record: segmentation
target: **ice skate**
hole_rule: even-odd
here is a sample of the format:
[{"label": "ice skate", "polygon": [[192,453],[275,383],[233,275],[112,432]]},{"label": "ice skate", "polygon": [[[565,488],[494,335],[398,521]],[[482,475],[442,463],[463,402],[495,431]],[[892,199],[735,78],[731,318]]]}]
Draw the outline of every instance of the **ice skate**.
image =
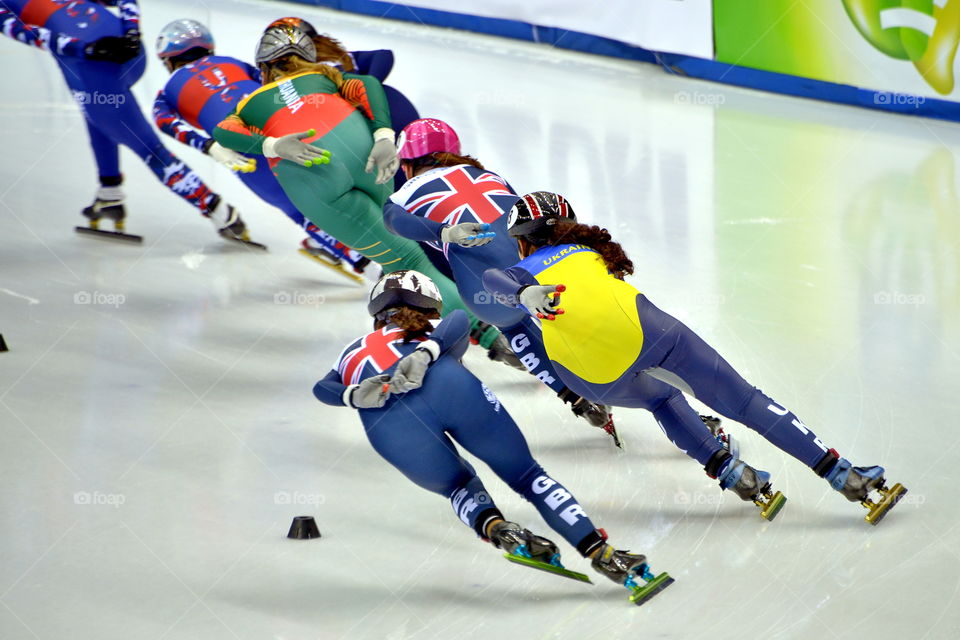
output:
[{"label": "ice skate", "polygon": [[[139,243],[143,241],[142,236],[125,233],[125,210],[123,202],[123,194],[120,187],[100,187],[93,203],[82,210],[82,215],[88,219],[88,227],[76,226],[75,231],[84,234],[104,238]],[[114,231],[99,229],[100,220],[109,220],[113,222]]]},{"label": "ice skate", "polygon": [[739,443],[729,434],[725,432],[721,425],[721,419],[717,417],[700,415],[700,418],[721,445],[735,458],[739,459]]},{"label": "ice skate", "polygon": [[[825,477],[834,489],[838,491],[851,502],[859,502],[869,511],[864,520],[872,525],[878,524],[906,493],[907,489],[898,482],[889,488],[885,485],[884,468],[880,466],[854,467],[846,458],[840,458],[829,473]],[[870,493],[875,490],[880,494],[879,500],[875,502],[870,499]]]},{"label": "ice skate", "polygon": [[488,350],[487,354],[490,359],[507,365],[522,371],[527,370],[510,347],[507,339],[492,325],[477,320],[471,329],[470,336],[470,341]]},{"label": "ice skate", "polygon": [[587,575],[569,570],[562,565],[558,548],[552,541],[535,534],[515,523],[501,520],[490,526],[489,533],[489,540],[496,547],[505,551],[504,557],[512,562],[583,582],[591,582]]},{"label": "ice skate", "polygon": [[[630,601],[639,606],[673,583],[674,579],[665,572],[655,576],[651,572],[644,555],[640,554],[633,554],[624,550],[617,550],[611,545],[605,543],[592,557],[591,565],[594,569],[612,581],[623,586],[632,592]],[[642,585],[637,582],[638,577],[642,580]]]},{"label": "ice skate", "polygon": [[569,403],[575,416],[584,418],[590,425],[602,429],[612,437],[615,446],[622,449],[623,445],[615,426],[612,414],[607,406],[592,402],[580,396],[565,388],[558,395],[565,403]]},{"label": "ice skate", "polygon": [[303,240],[299,252],[303,255],[332,270],[356,283],[363,283],[364,279],[361,275],[365,266],[371,261],[366,258],[362,258],[363,264],[360,260],[354,265],[353,269],[349,269],[344,265],[344,260],[330,251],[324,246],[308,237]]},{"label": "ice skate", "polygon": [[208,217],[214,225],[221,237],[232,242],[236,242],[259,249],[266,250],[266,246],[251,240],[245,224],[236,209],[218,198]]},{"label": "ice skate", "polygon": [[757,470],[736,458],[731,458],[725,470],[719,477],[721,489],[734,491],[743,500],[752,502],[758,506],[764,519],[772,521],[783,507],[788,499],[780,492],[773,493],[768,472]]}]

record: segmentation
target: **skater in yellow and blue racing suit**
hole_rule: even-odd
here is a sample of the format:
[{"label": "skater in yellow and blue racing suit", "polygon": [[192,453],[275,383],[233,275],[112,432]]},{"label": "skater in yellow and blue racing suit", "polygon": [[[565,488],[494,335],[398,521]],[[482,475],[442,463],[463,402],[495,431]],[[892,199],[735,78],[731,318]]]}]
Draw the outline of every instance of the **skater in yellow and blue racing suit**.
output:
[{"label": "skater in yellow and blue racing suit", "polygon": [[633,264],[606,230],[577,223],[571,205],[558,194],[538,192],[523,196],[510,212],[509,233],[518,239],[521,262],[505,270],[489,269],[483,274],[484,287],[504,304],[521,307],[542,319],[544,345],[558,375],[571,390],[591,400],[608,405],[649,409],[668,437],[689,456],[703,464],[709,476],[719,478],[722,489],[734,489],[744,500],[754,500],[770,482],[768,473],[751,468],[724,449],[685,399],[682,388],[721,415],[750,427],[779,448],[807,465],[852,501],[862,501],[870,490],[882,486],[883,467],[855,468],[834,450],[828,448],[798,417],[745,380],[716,350],[680,321],[661,310],[623,278],[633,272]]}]

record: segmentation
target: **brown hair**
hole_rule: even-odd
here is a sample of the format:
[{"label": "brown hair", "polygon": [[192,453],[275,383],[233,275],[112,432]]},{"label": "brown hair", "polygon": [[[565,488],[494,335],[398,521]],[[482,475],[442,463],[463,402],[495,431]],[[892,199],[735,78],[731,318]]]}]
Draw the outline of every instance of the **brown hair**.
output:
[{"label": "brown hair", "polygon": [[312,38],[317,54],[316,58],[318,62],[325,62],[339,64],[344,72],[354,72],[356,69],[352,59],[345,47],[336,39],[323,33]]},{"label": "brown hair", "polygon": [[375,319],[374,328],[379,329],[389,324],[394,324],[404,331],[404,342],[408,343],[425,336],[433,330],[433,325],[429,320],[439,318],[440,314],[433,310],[425,311],[411,307],[401,306],[385,320]]},{"label": "brown hair", "polygon": [[448,167],[466,164],[485,171],[485,167],[476,159],[468,155],[459,155],[446,152],[437,152],[416,158],[402,160],[403,163],[407,163],[411,168],[412,172],[416,172],[422,168],[429,167]]},{"label": "brown hair", "polygon": [[341,72],[330,65],[310,62],[294,54],[293,54],[259,65],[262,77],[262,85],[277,81],[287,76],[307,72],[318,72],[331,79],[339,90],[343,83],[343,78]]},{"label": "brown hair", "polygon": [[608,230],[595,225],[585,225],[566,219],[559,219],[557,224],[549,228],[550,232],[546,237],[546,244],[552,245],[567,244],[579,244],[587,246],[596,251],[600,254],[608,270],[614,277],[621,279],[633,273],[634,269],[633,264],[624,251],[621,245],[613,240]]}]

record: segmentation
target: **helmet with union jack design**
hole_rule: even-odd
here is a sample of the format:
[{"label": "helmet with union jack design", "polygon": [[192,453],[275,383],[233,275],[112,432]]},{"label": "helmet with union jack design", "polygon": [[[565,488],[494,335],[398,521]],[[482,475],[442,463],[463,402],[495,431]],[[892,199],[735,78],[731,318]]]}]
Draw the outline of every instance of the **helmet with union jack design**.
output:
[{"label": "helmet with union jack design", "polygon": [[399,270],[382,276],[372,289],[367,307],[369,314],[379,320],[384,321],[390,316],[389,311],[401,307],[410,307],[420,310],[442,312],[442,299],[439,289],[431,279],[423,273],[413,270]]},{"label": "helmet with union jack design", "polygon": [[450,125],[441,120],[433,118],[425,118],[411,121],[401,132],[398,138],[397,145],[399,159],[410,160],[436,153],[449,153],[455,155],[461,155],[461,145],[458,135]]},{"label": "helmet with union jack design", "polygon": [[576,221],[576,216],[571,205],[563,196],[555,193],[543,191],[537,191],[525,195],[519,198],[510,210],[508,220],[508,234],[512,237],[524,238],[529,241],[535,241],[544,237],[547,231],[561,219]]}]

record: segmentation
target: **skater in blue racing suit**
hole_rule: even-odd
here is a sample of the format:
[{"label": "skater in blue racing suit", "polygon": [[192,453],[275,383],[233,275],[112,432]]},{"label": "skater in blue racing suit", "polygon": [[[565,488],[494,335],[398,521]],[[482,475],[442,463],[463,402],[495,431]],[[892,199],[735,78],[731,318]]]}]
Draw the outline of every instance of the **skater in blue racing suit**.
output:
[{"label": "skater in blue racing suit", "polygon": [[[145,59],[140,42],[138,6],[136,0],[116,0],[99,2],[91,0],[3,0],[0,4],[0,31],[16,40],[46,50],[54,56],[66,82],[83,112],[98,170],[100,185],[94,203],[82,212],[93,221],[105,217],[121,221],[125,214],[123,207],[122,176],[119,163],[119,145],[126,146],[142,159],[161,182],[211,220],[220,234],[233,239],[245,237],[245,227],[236,210],[222,201],[187,165],[167,151],[142,113],[130,89],[145,71]],[[106,5],[119,7],[118,17]]]},{"label": "skater in blue racing suit", "polygon": [[513,554],[560,566],[557,545],[505,519],[473,468],[458,452],[455,442],[487,464],[507,484],[535,506],[548,525],[584,556],[592,559],[593,568],[621,584],[645,567],[644,556],[618,551],[605,542],[605,534],[596,529],[572,493],[550,475],[533,458],[524,437],[494,393],[459,362],[468,344],[469,321],[463,310],[455,310],[438,322],[442,303],[438,289],[428,277],[416,271],[404,270],[385,275],[373,288],[367,309],[374,318],[374,330],[345,347],[332,370],[313,387],[316,398],[329,405],[356,408],[373,449],[414,483],[450,500],[455,514],[480,537]]}]

